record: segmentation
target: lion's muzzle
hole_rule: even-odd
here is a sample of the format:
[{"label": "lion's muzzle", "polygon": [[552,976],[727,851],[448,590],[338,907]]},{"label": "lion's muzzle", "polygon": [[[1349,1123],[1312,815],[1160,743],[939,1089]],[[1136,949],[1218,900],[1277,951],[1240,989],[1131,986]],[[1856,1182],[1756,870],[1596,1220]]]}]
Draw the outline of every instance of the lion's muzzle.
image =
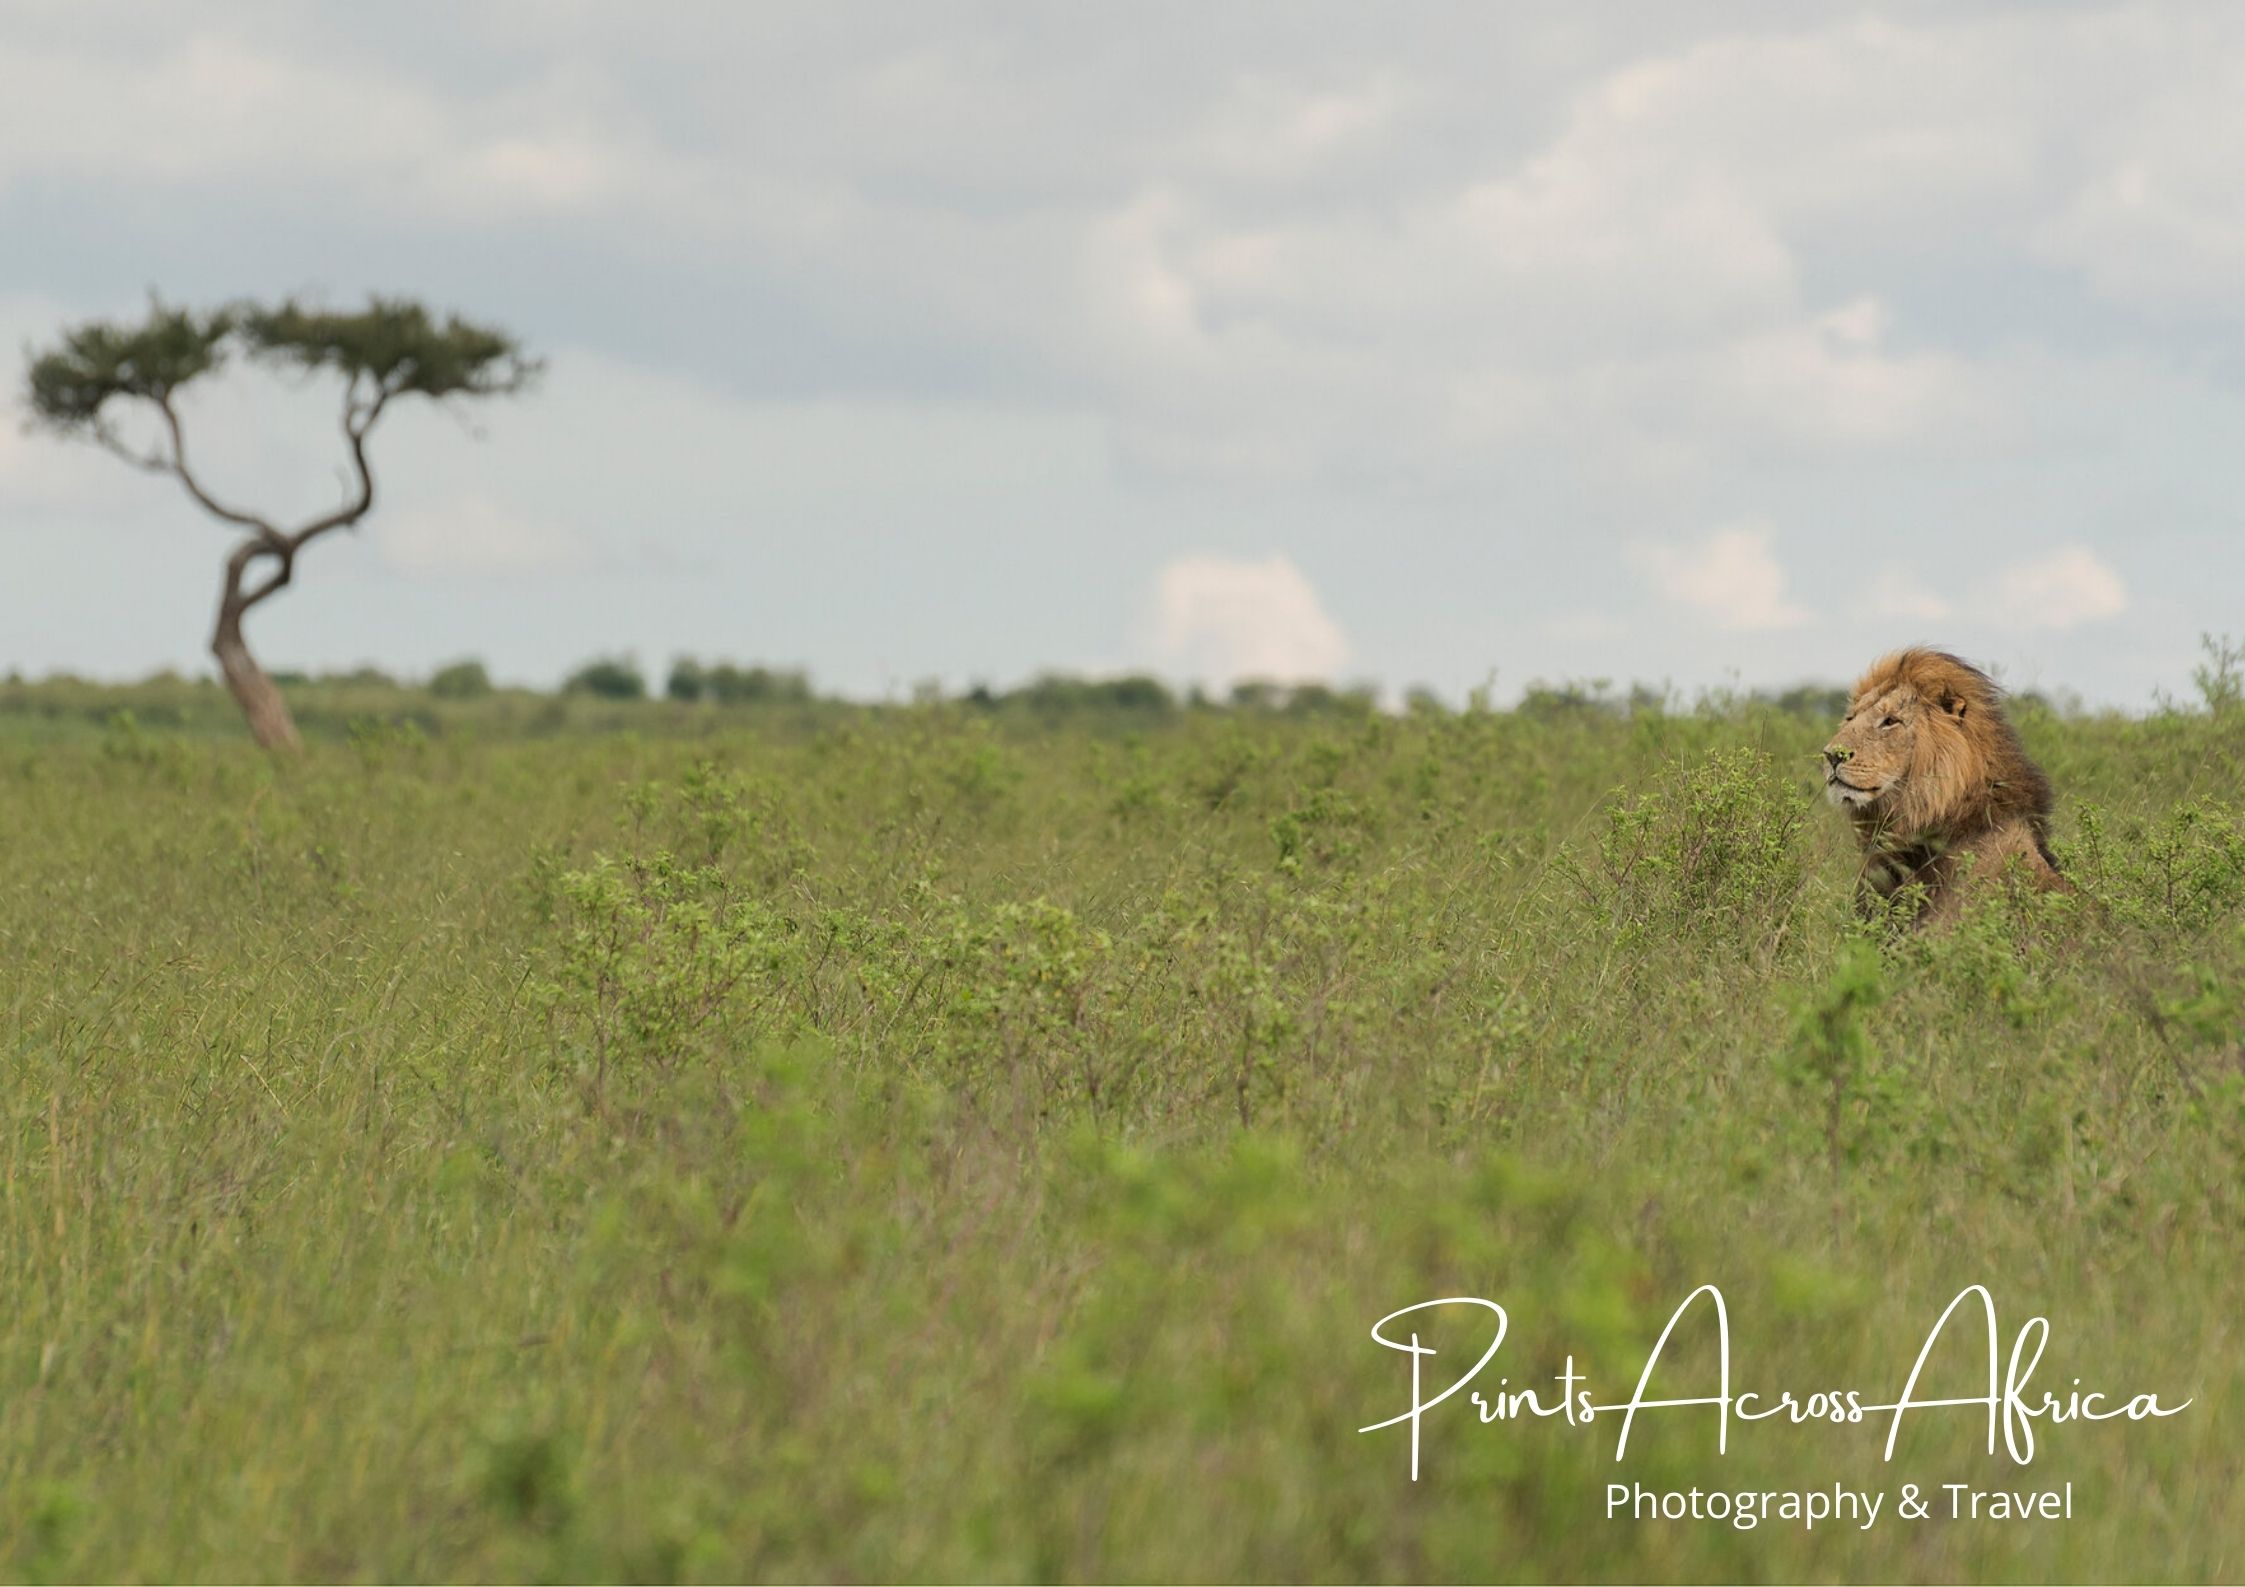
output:
[{"label": "lion's muzzle", "polygon": [[1884,789],[1859,786],[1841,777],[1838,770],[1840,762],[1834,761],[1828,771],[1825,783],[1825,795],[1831,803],[1844,806],[1868,804],[1877,798]]}]

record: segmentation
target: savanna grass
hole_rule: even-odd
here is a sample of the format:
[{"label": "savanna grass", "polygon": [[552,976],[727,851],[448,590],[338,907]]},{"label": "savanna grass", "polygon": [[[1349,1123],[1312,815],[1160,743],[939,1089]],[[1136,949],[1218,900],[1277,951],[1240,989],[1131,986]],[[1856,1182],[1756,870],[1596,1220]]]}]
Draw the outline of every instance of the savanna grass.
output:
[{"label": "savanna grass", "polygon": [[[0,1575],[34,1578],[2235,1578],[2245,1567],[2245,1190],[2243,718],[2202,709],[2131,720],[2025,713],[2024,734],[2061,789],[2058,846],[2081,897],[2000,894],[1945,937],[1894,937],[1852,915],[1850,840],[1812,790],[1823,717],[1765,708],[1167,714],[1142,730],[991,718],[958,705],[713,717],[640,707],[641,734],[592,736],[507,699],[339,732],[287,767],[221,737],[71,709],[0,717],[0,1122]],[[1547,1388],[1566,1356],[1619,1399],[1678,1302],[1709,1281],[1729,1298],[1739,1388],[1895,1388],[1936,1315],[1968,1283],[2054,1325],[2041,1380],[2196,1399],[2175,1419],[2049,1430],[2031,1471],[1988,1459],[1971,1413],[1921,1414],[1883,1466],[1883,1429],[1756,1424],[1718,1458],[1707,1413],[1646,1414],[1619,1474],[1653,1487],[2075,1486],[2072,1522],[1737,1528],[1605,1520],[1613,1432],[1476,1423],[1461,1399],[1429,1418],[1415,1486],[1402,1430],[1356,1432],[1405,1406],[1408,1364],[1365,1333],[1385,1311],[1439,1295],[1491,1295],[1513,1312],[1500,1375]],[[1663,1362],[1683,1393],[1713,1382],[1707,1330],[1684,1327]],[[1958,1393],[1971,1345],[1936,1363]]]}]

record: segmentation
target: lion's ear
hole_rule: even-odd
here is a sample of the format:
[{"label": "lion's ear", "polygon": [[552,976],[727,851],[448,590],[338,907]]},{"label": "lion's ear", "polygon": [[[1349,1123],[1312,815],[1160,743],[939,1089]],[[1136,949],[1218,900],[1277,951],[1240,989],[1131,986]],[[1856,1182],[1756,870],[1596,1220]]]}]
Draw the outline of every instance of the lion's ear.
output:
[{"label": "lion's ear", "polygon": [[1938,703],[1941,710],[1961,721],[1966,714],[1968,701],[1953,691],[1944,691]]}]

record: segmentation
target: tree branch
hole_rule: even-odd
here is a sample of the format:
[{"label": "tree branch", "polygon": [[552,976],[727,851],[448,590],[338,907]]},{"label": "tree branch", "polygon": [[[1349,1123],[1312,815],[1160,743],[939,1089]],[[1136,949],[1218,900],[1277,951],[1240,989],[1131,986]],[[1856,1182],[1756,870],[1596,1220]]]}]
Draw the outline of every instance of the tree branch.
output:
[{"label": "tree branch", "polygon": [[[343,430],[348,442],[359,485],[356,499],[282,537],[288,556],[322,534],[354,523],[370,510],[374,499],[374,485],[365,447],[366,437],[394,392],[386,386],[379,386],[376,395],[362,406],[357,397],[358,383],[355,375],[345,395]],[[286,557],[281,582],[286,583]]]},{"label": "tree branch", "polygon": [[98,444],[133,467],[152,473],[174,473],[173,461],[155,448],[143,453],[132,448],[105,419],[97,416],[90,425],[90,433]]},{"label": "tree branch", "polygon": [[[223,646],[230,638],[238,645],[241,617],[253,606],[287,584],[292,574],[293,557],[284,540],[277,545],[255,537],[239,542],[228,557],[214,646]],[[245,591],[243,586],[248,570],[259,558],[269,556],[275,558],[278,564],[273,573],[254,588]]]},{"label": "tree branch", "polygon": [[[241,567],[244,572],[258,554],[272,555],[278,565],[263,582],[239,595],[235,605],[236,614],[244,613],[290,583],[293,571],[294,547],[276,549],[252,540],[243,546],[251,555],[242,558]],[[238,577],[234,584],[238,589]]]},{"label": "tree branch", "polygon": [[[190,471],[185,457],[183,431],[169,394],[150,397],[164,418],[173,447],[167,469],[177,476],[193,499],[208,512],[221,519],[251,530],[267,543],[278,543],[284,538],[276,527],[261,517],[226,505],[216,500],[203,488]],[[159,460],[153,466],[160,469],[167,466]]]}]

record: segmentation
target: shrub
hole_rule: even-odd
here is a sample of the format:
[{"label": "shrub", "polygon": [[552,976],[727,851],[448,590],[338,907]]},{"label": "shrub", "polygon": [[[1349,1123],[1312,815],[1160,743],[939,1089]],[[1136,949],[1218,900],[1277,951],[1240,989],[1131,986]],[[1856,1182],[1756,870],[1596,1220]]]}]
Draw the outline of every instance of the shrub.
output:
[{"label": "shrub", "polygon": [[1377,710],[1377,687],[1372,685],[1353,685],[1346,689],[1337,691],[1322,684],[1304,683],[1290,691],[1285,708],[1289,714],[1297,716],[1342,715],[1367,715]]},{"label": "shrub", "polygon": [[401,687],[400,681],[378,667],[363,665],[352,670],[320,674],[317,681],[322,684],[374,689],[394,690]]},{"label": "shrub", "polygon": [[708,668],[704,682],[705,694],[724,705],[771,703],[806,703],[813,697],[808,679],[804,672],[775,670],[760,666],[745,668],[726,663]]},{"label": "shrub", "polygon": [[2077,882],[2115,917],[2158,938],[2203,929],[2245,908],[2245,812],[2213,798],[2175,804],[2159,816],[2127,819],[2117,824],[2098,806],[2084,805],[2079,814]]},{"label": "shrub", "polygon": [[1107,679],[1089,679],[1047,673],[1020,688],[995,697],[984,687],[981,699],[991,705],[1019,705],[1046,717],[1091,713],[1161,715],[1170,712],[1177,703],[1165,684],[1150,675],[1129,675]]},{"label": "shrub", "polygon": [[2193,668],[2193,681],[2207,710],[2217,716],[2229,715],[2245,704],[2245,643],[2207,634],[2201,636],[2201,648],[2206,660]]},{"label": "shrub", "polygon": [[[643,784],[628,795],[640,839],[626,856],[599,855],[584,869],[564,869],[550,859],[535,865],[533,880],[555,935],[541,991],[550,1012],[589,1046],[591,1095],[598,1100],[618,1063],[666,1072],[687,1056],[699,1031],[737,1003],[774,990],[794,950],[795,923],[758,896],[771,874],[737,873],[728,856],[740,840],[760,836],[763,816],[741,784],[702,764],[674,792],[658,784]],[[782,840],[750,845],[751,862],[783,862],[795,851]]]},{"label": "shrub", "polygon": [[666,681],[665,694],[672,700],[687,703],[698,702],[708,691],[708,677],[700,663],[691,657],[681,656],[673,662]]},{"label": "shrub", "polygon": [[1574,717],[1619,714],[1627,707],[1614,694],[1609,680],[1600,679],[1587,682],[1570,682],[1554,685],[1538,681],[1529,684],[1517,708],[1520,717],[1536,720],[1554,720]]},{"label": "shrub", "polygon": [[1650,933],[1666,933],[1680,941],[1713,941],[1766,952],[1788,931],[1808,873],[1798,841],[1805,802],[1800,791],[1778,775],[1768,755],[1756,749],[1734,748],[1712,751],[1693,764],[1673,765],[1646,792],[1632,799],[1618,789],[1598,841],[1595,867],[1567,856],[1566,866],[1611,927],[1635,941]]},{"label": "shrub", "polygon": [[605,699],[632,700],[644,698],[647,691],[645,678],[635,663],[627,658],[601,658],[588,663],[569,676],[564,685],[565,693],[586,694]]},{"label": "shrub", "polygon": [[1793,1033],[1780,1063],[1786,1080],[1819,1102],[1828,1170],[1836,1186],[1844,1164],[1861,1148],[1861,1133],[1850,1139],[1847,1124],[1860,1111],[1869,1111],[1877,1101],[1870,1067],[1871,1047],[1863,1016],[1886,996],[1878,950],[1864,941],[1847,943],[1824,984],[1797,1000]]},{"label": "shrub", "polygon": [[1004,904],[982,920],[956,919],[944,957],[958,984],[946,1011],[952,1062],[968,1072],[987,1072],[1014,1107],[1047,1106],[1058,1093],[1077,1092],[1096,1118],[1103,1107],[1115,1045],[1107,1028],[1108,967],[1114,950],[1110,934],[1087,926],[1076,914],[1040,899],[1027,904]]},{"label": "shrub", "polygon": [[457,700],[479,699],[490,694],[494,688],[484,664],[479,659],[467,658],[441,667],[432,675],[427,686],[429,693],[440,699]]}]

